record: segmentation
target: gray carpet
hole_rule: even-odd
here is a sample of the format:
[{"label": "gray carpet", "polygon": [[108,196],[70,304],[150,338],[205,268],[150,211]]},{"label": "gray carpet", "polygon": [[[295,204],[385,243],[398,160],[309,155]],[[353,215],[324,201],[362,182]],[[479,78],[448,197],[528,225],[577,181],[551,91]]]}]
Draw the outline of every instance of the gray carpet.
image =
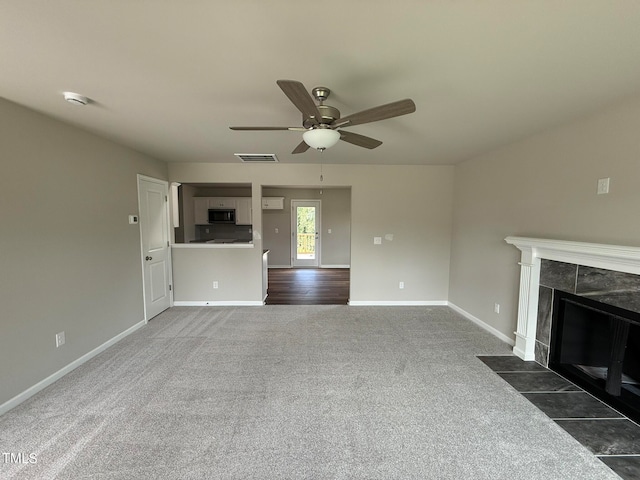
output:
[{"label": "gray carpet", "polygon": [[185,307],[170,309],[130,336],[0,418],[0,451],[35,454],[36,463],[13,463],[0,460],[0,478],[57,479],[277,479],[296,478],[329,479],[609,479],[620,478],[474,356],[478,354],[510,354],[508,346],[445,307],[266,306],[237,308]]}]

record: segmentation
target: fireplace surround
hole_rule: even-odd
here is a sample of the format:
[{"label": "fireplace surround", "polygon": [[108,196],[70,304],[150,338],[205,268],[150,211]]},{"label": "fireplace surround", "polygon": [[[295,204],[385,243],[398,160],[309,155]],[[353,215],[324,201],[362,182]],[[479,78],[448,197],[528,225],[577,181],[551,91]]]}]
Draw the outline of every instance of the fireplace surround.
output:
[{"label": "fireplace surround", "polygon": [[520,237],[507,237],[505,241],[521,250],[518,318],[514,354],[524,360],[533,360],[556,371],[636,420],[640,420],[640,248]]},{"label": "fireplace surround", "polygon": [[563,291],[635,312],[640,312],[640,247],[623,246],[521,237],[507,237],[504,241],[515,246],[521,251],[520,270],[520,283],[517,326],[513,351],[516,356],[528,361],[534,360],[547,367],[551,337],[553,296],[555,291]]}]

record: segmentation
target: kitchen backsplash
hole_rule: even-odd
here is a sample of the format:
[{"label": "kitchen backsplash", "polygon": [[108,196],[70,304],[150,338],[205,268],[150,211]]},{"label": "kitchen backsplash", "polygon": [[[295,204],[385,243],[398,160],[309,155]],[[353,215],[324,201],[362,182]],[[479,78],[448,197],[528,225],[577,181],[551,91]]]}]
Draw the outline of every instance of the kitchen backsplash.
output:
[{"label": "kitchen backsplash", "polygon": [[202,241],[203,240],[230,239],[234,239],[242,241],[252,241],[252,225],[233,225],[217,224],[215,225],[196,225],[196,240]]}]

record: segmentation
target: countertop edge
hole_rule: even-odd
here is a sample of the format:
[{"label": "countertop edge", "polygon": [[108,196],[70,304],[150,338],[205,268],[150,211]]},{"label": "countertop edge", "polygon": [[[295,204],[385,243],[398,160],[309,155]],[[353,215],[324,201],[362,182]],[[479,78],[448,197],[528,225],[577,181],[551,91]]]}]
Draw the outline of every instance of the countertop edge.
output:
[{"label": "countertop edge", "polygon": [[193,244],[171,244],[171,248],[186,249],[239,249],[255,248],[253,243],[222,243],[218,244],[198,243]]}]

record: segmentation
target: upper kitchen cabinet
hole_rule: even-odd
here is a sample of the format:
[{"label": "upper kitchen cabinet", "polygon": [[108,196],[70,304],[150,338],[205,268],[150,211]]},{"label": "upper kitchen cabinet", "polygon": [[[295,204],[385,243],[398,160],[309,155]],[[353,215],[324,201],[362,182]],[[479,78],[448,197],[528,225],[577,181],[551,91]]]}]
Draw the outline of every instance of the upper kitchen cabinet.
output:
[{"label": "upper kitchen cabinet", "polygon": [[197,225],[204,225],[208,224],[209,197],[194,197],[194,223]]},{"label": "upper kitchen cabinet", "polygon": [[212,209],[220,208],[227,209],[232,209],[236,208],[236,199],[229,197],[209,197],[209,208]]},{"label": "upper kitchen cabinet", "polygon": [[236,225],[252,225],[252,201],[251,197],[242,197],[235,199],[236,217]]},{"label": "upper kitchen cabinet", "polygon": [[262,209],[284,209],[284,197],[262,197]]}]

